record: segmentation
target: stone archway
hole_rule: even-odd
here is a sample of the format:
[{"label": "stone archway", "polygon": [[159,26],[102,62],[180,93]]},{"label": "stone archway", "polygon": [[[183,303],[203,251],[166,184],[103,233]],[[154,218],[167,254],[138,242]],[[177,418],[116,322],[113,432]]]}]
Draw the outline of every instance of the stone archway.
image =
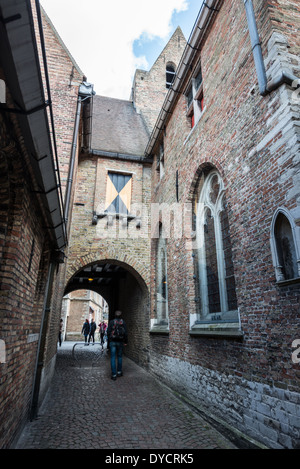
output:
[{"label": "stone archway", "polygon": [[91,290],[101,295],[109,305],[110,319],[117,308],[122,311],[128,328],[129,343],[126,349],[126,355],[140,365],[147,368],[149,361],[149,344],[150,310],[149,291],[145,281],[138,271],[130,265],[118,259],[102,259],[83,265],[81,260],[81,265],[69,279],[66,285],[64,294],[80,289]]}]

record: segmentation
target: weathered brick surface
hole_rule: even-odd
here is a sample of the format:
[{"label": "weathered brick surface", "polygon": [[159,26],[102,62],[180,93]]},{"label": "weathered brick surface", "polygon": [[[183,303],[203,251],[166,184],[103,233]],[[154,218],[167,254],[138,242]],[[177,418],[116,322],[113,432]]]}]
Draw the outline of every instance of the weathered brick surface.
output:
[{"label": "weathered brick surface", "polygon": [[[187,115],[185,95],[180,94],[164,131],[164,175],[160,181],[155,159],[152,169],[148,164],[81,153],[76,160],[71,208],[72,222],[66,263],[55,277],[52,289],[51,313],[47,325],[41,396],[44,395],[54,370],[62,296],[68,281],[83,267],[103,261],[126,268],[127,276],[110,290],[99,289],[108,302],[122,308],[130,333],[127,355],[149,369],[163,381],[230,425],[273,448],[295,448],[299,439],[299,365],[291,360],[293,340],[300,338],[299,321],[299,283],[277,284],[270,248],[270,227],[276,208],[282,207],[295,212],[299,207],[299,108],[294,89],[285,84],[263,98],[259,93],[243,1],[238,0],[223,2],[201,46],[204,101],[204,113],[192,131]],[[30,401],[37,344],[35,334],[39,333],[49,261],[49,245],[43,226],[43,209],[32,195],[21,160],[28,161],[16,126],[14,136],[1,117],[0,202],[1,308],[4,336],[7,341],[7,361],[2,367],[3,398],[0,410],[5,422],[1,445],[8,446],[27,416]],[[156,240],[151,238],[151,203],[175,204],[176,200],[176,174],[177,170],[179,204],[193,202],[199,176],[204,168],[216,168],[224,180],[228,210],[237,296],[243,339],[190,336],[190,316],[197,312],[197,289],[193,245],[183,238],[167,240],[169,333],[162,336],[149,333],[150,320],[156,318],[155,294]],[[45,17],[44,24],[63,192],[67,182],[80,72]],[[291,1],[253,0],[268,78],[273,80],[284,67],[300,77],[299,6]],[[175,35],[149,72],[137,71],[133,97],[137,111],[143,114],[149,129],[153,127],[165,95],[165,67],[168,60],[177,65],[184,43]],[[93,214],[104,209],[108,170],[132,172],[132,204],[135,209],[143,203],[142,228],[137,228],[134,220],[124,229],[118,219],[109,227],[106,218],[93,225]],[[35,236],[35,248],[30,273],[26,270]],[[20,149],[13,142],[19,139]]]},{"label": "weathered brick surface", "polygon": [[[49,264],[49,255],[41,262],[44,250],[49,250],[49,237],[45,229],[45,219],[39,201],[33,193],[34,183],[25,163],[28,157],[22,143],[22,137],[15,117],[9,118],[1,116],[0,123],[1,147],[0,151],[1,179],[1,215],[0,222],[1,242],[0,289],[1,339],[5,345],[5,359],[0,365],[1,397],[0,406],[1,431],[0,438],[0,446],[5,448],[16,434],[21,424],[26,420],[31,399],[35,363],[45,289],[45,277]],[[10,103],[9,88],[6,101]]]},{"label": "weathered brick surface", "polygon": [[[1,258],[0,277],[1,312],[1,338],[5,343],[5,363],[0,363],[1,384],[0,420],[1,424],[0,447],[8,448],[28,417],[31,403],[37,356],[37,349],[41,326],[52,245],[51,237],[47,229],[47,215],[41,201],[34,191],[40,190],[31,169],[30,161],[16,117],[12,114],[8,115],[1,114],[0,123],[1,144],[0,155],[1,177],[0,254]],[[79,81],[83,79],[60,40],[44,16],[44,30],[52,95],[52,101],[57,137],[58,158],[61,166],[62,190],[64,192],[67,180]],[[47,327],[42,333],[47,337],[44,348],[43,365],[40,398],[42,400],[54,370],[62,297],[65,284],[63,268],[55,271],[53,283],[50,287],[52,294],[49,317],[46,323]],[[7,104],[14,107],[9,91],[9,84],[5,76],[1,74],[7,84]],[[38,31],[36,27],[37,39],[41,62],[42,75],[45,80]],[[35,13],[34,2],[32,2],[34,17]],[[69,78],[73,69],[73,79]],[[46,90],[44,97],[48,98]]]},{"label": "weathered brick surface", "polygon": [[[292,341],[300,337],[299,320],[299,283],[282,287],[277,284],[270,250],[270,231],[272,218],[277,207],[283,206],[291,210],[299,206],[299,105],[292,100],[293,89],[284,86],[265,97],[259,95],[243,1],[224,2],[201,48],[205,109],[199,122],[191,132],[186,113],[185,97],[180,95],[175,109],[168,123],[164,140],[165,174],[159,183],[154,164],[153,171],[153,202],[173,204],[176,200],[175,173],[179,171],[179,202],[184,203],[192,200],[195,183],[202,168],[216,167],[225,182],[239,311],[244,337],[242,341],[189,336],[189,315],[197,310],[194,300],[197,294],[194,276],[193,258],[182,240],[168,242],[168,283],[170,336],[151,338],[150,363],[155,372],[173,386],[184,391],[238,427],[273,447],[295,447],[299,434],[299,422],[290,429],[287,423],[290,417],[289,403],[299,391],[300,366],[291,361]],[[255,1],[254,5],[269,79],[274,77],[274,62],[282,60],[288,62],[293,72],[299,74],[299,38],[294,35],[299,23],[299,8],[289,2],[269,2]],[[254,388],[261,403],[269,396],[271,416],[269,420],[262,404],[255,408],[247,406],[253,397]],[[287,55],[282,56],[282,37],[277,45],[274,34],[280,31],[290,44]],[[242,382],[248,390],[249,401],[238,398]],[[283,418],[275,411],[277,399],[281,399]],[[227,398],[228,386],[226,376],[232,380],[231,395]],[[156,307],[152,296],[151,311]],[[152,266],[155,258],[153,250]]]},{"label": "weathered brick surface", "polygon": [[136,70],[132,90],[132,96],[137,112],[141,113],[143,116],[150,132],[151,132],[155,124],[166,94],[166,67],[168,63],[172,64],[175,70],[178,65],[186,44],[186,40],[180,28],[177,28],[173,35],[149,71],[140,70]]}]

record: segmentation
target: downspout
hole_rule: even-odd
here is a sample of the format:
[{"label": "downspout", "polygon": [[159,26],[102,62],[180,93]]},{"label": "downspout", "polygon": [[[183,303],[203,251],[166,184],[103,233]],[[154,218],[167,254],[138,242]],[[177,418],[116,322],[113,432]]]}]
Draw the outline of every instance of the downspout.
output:
[{"label": "downspout", "polygon": [[258,79],[260,94],[264,96],[280,87],[282,84],[286,84],[292,86],[293,82],[299,83],[299,78],[294,75],[288,70],[282,70],[280,74],[268,83],[267,82],[266,70],[265,68],[257,26],[255,16],[252,0],[244,0],[249,31],[255,65]]},{"label": "downspout", "polygon": [[46,287],[45,298],[43,309],[39,338],[37,350],[37,356],[36,361],[32,395],[30,413],[30,422],[37,417],[38,407],[38,401],[39,397],[40,387],[42,372],[44,364],[44,355],[48,322],[52,293],[53,282],[56,263],[55,261],[51,261],[49,269]]},{"label": "downspout", "polygon": [[282,70],[280,74],[272,80],[269,83],[267,87],[268,92],[272,92],[283,84],[286,84],[290,86],[296,86],[299,82],[299,78],[298,78],[289,71],[287,70]]},{"label": "downspout", "polygon": [[256,68],[259,86],[260,94],[264,97],[267,93],[267,78],[261,47],[255,16],[253,6],[252,0],[244,0],[245,7],[248,24],[249,32],[252,48],[254,60]]},{"label": "downspout", "polygon": [[83,101],[92,97],[95,93],[93,90],[93,85],[85,82],[83,82],[79,87],[76,112],[74,130],[73,137],[71,154],[69,172],[67,183],[65,203],[64,210],[66,226],[68,226],[68,220],[70,208],[70,204],[73,181],[75,163],[77,148],[77,144],[79,128],[81,112],[82,105]]},{"label": "downspout", "polygon": [[68,225],[68,219],[70,207],[70,201],[73,182],[74,169],[76,156],[77,144],[78,135],[80,119],[81,112],[82,100],[81,96],[78,94],[77,106],[76,113],[72,145],[71,156],[70,161],[69,172],[67,181],[66,194],[64,211],[65,217],[65,221],[67,227]]}]

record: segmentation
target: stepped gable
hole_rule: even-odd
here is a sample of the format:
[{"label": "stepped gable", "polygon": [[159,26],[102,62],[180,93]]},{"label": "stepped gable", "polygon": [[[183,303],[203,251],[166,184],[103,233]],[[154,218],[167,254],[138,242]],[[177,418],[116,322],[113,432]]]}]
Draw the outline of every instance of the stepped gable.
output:
[{"label": "stepped gable", "polygon": [[149,136],[141,115],[137,113],[131,101],[122,100],[108,97],[98,96],[93,97],[92,126],[91,149],[93,150],[114,153],[143,156],[145,151]]}]

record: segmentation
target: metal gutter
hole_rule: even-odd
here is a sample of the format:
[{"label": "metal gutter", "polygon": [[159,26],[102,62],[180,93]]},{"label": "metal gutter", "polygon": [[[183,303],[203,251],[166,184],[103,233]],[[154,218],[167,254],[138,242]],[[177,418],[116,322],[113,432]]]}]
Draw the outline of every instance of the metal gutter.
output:
[{"label": "metal gutter", "polygon": [[[52,113],[51,101],[46,101],[45,96],[34,26],[32,10],[30,0],[0,0],[0,26],[2,43],[0,53],[4,72],[9,90],[15,104],[12,108],[0,106],[0,112],[15,112],[17,116],[27,152],[30,159],[30,166],[34,172],[37,189],[36,190],[43,202],[47,220],[46,227],[50,232],[54,248],[59,250],[63,248],[67,242],[60,187],[58,162],[54,157],[55,143],[51,138],[48,115],[48,107]],[[46,79],[48,83],[47,71],[45,67]],[[53,122],[52,123],[52,131],[54,131]]]},{"label": "metal gutter", "polygon": [[153,161],[152,158],[146,158],[143,156],[126,154],[114,152],[110,152],[98,150],[94,150],[92,149],[88,151],[89,156],[90,155],[94,155],[99,156],[106,158],[111,158],[119,160],[128,161],[134,162],[142,164],[152,164]]},{"label": "metal gutter", "polygon": [[176,71],[175,77],[172,85],[169,89],[157,120],[151,135],[147,146],[145,150],[145,155],[150,156],[153,150],[155,144],[162,131],[164,130],[165,123],[174,106],[178,94],[182,92],[182,88],[184,84],[184,80],[189,71],[189,67],[188,67],[199,50],[199,46],[215,13],[220,2],[220,0],[205,0],[202,4],[197,18],[189,38],[181,59]]}]

